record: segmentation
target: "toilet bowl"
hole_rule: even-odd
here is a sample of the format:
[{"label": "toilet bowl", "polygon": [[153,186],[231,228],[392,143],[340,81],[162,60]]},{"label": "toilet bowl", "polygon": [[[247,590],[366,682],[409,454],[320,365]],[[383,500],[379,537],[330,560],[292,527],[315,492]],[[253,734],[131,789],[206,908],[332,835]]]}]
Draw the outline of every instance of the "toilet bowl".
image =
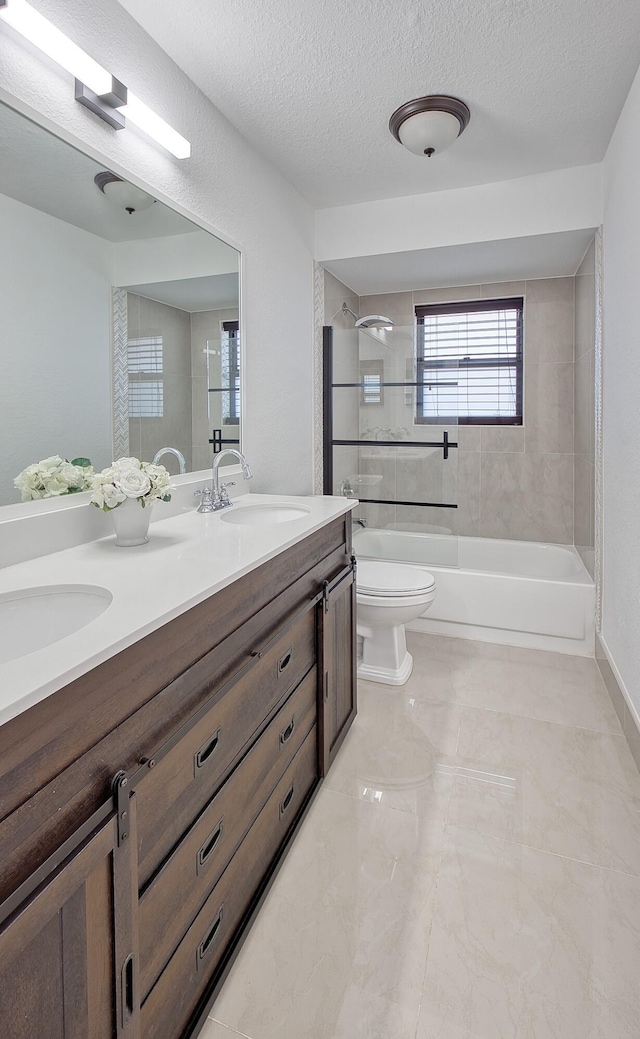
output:
[{"label": "toilet bowl", "polygon": [[[366,680],[393,685],[403,685],[411,675],[413,660],[406,647],[405,624],[416,619],[426,611],[436,596],[435,578],[426,571],[406,564],[383,561],[363,560],[357,562],[357,594],[358,676]],[[360,642],[363,649],[360,656]]]}]

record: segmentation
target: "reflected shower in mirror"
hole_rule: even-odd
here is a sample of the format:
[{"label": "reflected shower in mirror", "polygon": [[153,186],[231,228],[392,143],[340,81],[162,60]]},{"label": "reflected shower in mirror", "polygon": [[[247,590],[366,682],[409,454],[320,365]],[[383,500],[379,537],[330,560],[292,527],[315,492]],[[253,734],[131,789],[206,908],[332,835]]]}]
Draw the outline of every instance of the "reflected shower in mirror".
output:
[{"label": "reflected shower in mirror", "polygon": [[[132,454],[149,462],[162,447],[175,449],[160,460],[173,473],[179,473],[181,453],[187,472],[210,466],[214,444],[237,446],[240,440],[239,253],[234,249],[135,186],[120,179],[87,156],[7,106],[0,104],[0,254],[3,276],[0,281],[2,410],[0,414],[0,506],[22,500],[13,479],[27,467],[49,457],[89,459],[97,472],[115,457]],[[45,494],[61,491],[54,479]]]}]

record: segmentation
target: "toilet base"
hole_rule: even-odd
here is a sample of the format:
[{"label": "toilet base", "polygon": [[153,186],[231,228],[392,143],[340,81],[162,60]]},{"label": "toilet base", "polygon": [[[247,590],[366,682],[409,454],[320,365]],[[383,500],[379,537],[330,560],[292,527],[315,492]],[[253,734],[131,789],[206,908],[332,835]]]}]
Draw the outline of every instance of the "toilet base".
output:
[{"label": "toilet base", "polygon": [[404,658],[397,669],[392,669],[360,662],[358,664],[357,673],[358,679],[396,686],[404,685],[408,680],[411,675],[413,667],[413,659],[410,653],[406,651]]}]

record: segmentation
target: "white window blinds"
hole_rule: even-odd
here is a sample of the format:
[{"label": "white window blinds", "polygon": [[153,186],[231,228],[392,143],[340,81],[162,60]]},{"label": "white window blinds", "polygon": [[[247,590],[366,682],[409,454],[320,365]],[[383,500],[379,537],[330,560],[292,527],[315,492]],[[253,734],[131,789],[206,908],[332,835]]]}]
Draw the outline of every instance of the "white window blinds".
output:
[{"label": "white window blinds", "polygon": [[523,300],[518,297],[504,300],[491,300],[420,307],[416,308],[418,327],[417,364],[417,422],[458,421],[462,424],[522,424]]},{"label": "white window blinds", "polygon": [[129,404],[129,418],[163,418],[164,407],[163,392],[163,337],[135,337],[128,340]]}]

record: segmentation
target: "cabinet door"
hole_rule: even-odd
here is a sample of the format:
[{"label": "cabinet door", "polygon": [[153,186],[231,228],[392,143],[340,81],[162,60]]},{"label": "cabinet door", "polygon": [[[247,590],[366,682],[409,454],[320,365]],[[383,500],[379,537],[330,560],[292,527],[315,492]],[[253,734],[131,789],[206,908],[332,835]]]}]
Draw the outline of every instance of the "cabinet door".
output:
[{"label": "cabinet door", "polygon": [[0,927],[0,1039],[14,1039],[139,1039],[139,1012],[135,1005],[135,994],[133,929],[135,909],[132,899],[132,867],[130,850],[136,843],[127,836],[119,848],[116,820],[113,814],[56,868],[52,869],[45,881]]},{"label": "cabinet door", "polygon": [[323,700],[321,715],[321,774],[326,774],[356,714],[356,600],[355,561],[325,584],[323,600],[320,604],[320,647]]}]

